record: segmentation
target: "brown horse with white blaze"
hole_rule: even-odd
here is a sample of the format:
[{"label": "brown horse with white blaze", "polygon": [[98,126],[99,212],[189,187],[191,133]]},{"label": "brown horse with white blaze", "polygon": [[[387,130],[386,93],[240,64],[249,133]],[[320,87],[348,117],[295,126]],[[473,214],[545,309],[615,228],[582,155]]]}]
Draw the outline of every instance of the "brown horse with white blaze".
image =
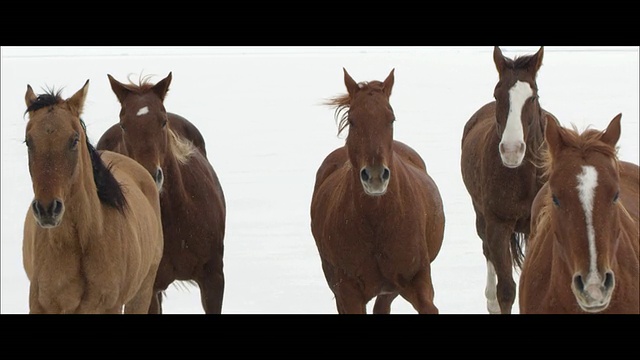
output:
[{"label": "brown horse with white blaze", "polygon": [[537,53],[512,59],[505,57],[499,47],[494,47],[493,59],[500,78],[494,89],[495,101],[485,104],[469,119],[464,128],[461,144],[461,172],[464,183],[471,198],[476,217],[476,231],[481,240],[487,267],[487,278],[485,290],[488,312],[494,314],[510,314],[516,298],[516,284],[513,278],[513,270],[521,267],[524,255],[521,249],[529,232],[531,202],[544,182],[539,164],[540,152],[544,145],[543,138],[544,116],[551,115],[540,106],[536,78],[543,60],[543,47]]},{"label": "brown horse with white blaze", "polygon": [[64,100],[54,90],[37,96],[29,85],[25,97],[29,119],[25,135],[34,196],[24,221],[23,265],[30,282],[29,305],[30,313],[85,314],[148,313],[153,293],[153,286],[163,250],[163,238],[158,191],[152,178],[142,166],[128,157],[108,151],[99,152],[88,141],[85,125],[81,118],[89,81],[69,99]]},{"label": "brown horse with white blaze", "polygon": [[155,283],[156,299],[150,309],[150,313],[162,313],[162,294],[175,281],[195,281],[199,287],[202,306],[206,314],[220,314],[222,310],[225,281],[223,265],[226,212],[225,197],[218,177],[205,152],[198,148],[204,146],[204,140],[193,124],[175,120],[177,115],[170,116],[165,109],[164,102],[172,77],[171,72],[167,77],[154,84],[149,81],[149,77],[141,78],[139,83],[123,84],[108,74],[111,87],[121,106],[120,120],[117,126],[118,131],[110,130],[105,132],[98,143],[98,147],[109,147],[138,161],[154,178],[159,191],[165,244],[163,257],[159,267]]},{"label": "brown horse with white blaze", "polygon": [[521,314],[582,314],[591,313],[614,314],[640,314],[640,268],[639,199],[640,169],[638,165],[619,160],[617,156],[617,145],[621,132],[621,113],[609,123],[605,131],[589,129],[581,133],[558,125],[551,119],[547,121],[545,136],[547,144],[544,167],[549,179],[537,195],[532,207],[531,233],[520,280],[519,306]]},{"label": "brown horse with white blaze", "polygon": [[393,138],[394,113],[389,101],[394,83],[394,69],[384,81],[357,82],[343,69],[347,94],[334,98],[326,103],[336,108],[336,118],[342,113],[339,133],[348,126],[348,133],[345,146],[336,149],[326,157],[317,172],[311,205],[311,228],[318,249],[327,283],[334,294],[338,313],[366,313],[366,304],[376,296],[373,313],[390,313],[392,301],[400,294],[420,313],[439,313],[434,301],[435,293],[431,277],[431,264],[439,253],[443,240],[445,220],[442,200],[437,186],[426,170],[425,162],[416,151]]}]

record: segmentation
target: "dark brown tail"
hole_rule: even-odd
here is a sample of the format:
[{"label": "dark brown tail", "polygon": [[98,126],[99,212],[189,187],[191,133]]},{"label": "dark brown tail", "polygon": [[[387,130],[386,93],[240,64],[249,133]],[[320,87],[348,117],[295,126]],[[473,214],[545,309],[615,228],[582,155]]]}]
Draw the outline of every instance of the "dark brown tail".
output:
[{"label": "dark brown tail", "polygon": [[511,253],[514,266],[518,271],[522,270],[522,266],[524,259],[524,246],[526,245],[526,241],[527,237],[526,234],[514,232],[511,239]]}]

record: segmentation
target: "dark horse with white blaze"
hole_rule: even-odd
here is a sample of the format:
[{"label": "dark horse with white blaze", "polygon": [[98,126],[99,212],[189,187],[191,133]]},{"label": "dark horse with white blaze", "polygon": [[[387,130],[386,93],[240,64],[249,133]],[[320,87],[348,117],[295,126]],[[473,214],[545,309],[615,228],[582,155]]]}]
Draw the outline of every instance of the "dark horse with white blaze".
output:
[{"label": "dark horse with white blaze", "polygon": [[550,114],[540,106],[536,78],[543,60],[543,48],[533,55],[523,56],[512,59],[505,57],[499,47],[494,47],[493,58],[499,77],[493,93],[495,100],[483,106],[473,114],[464,127],[461,145],[461,166],[462,178],[471,198],[476,216],[476,231],[481,240],[487,267],[487,280],[485,290],[488,311],[493,314],[510,314],[516,297],[516,284],[513,278],[513,269],[521,267],[524,255],[521,249],[529,231],[531,203],[544,182],[543,173],[539,166],[540,152],[544,145],[543,129],[545,116]]}]

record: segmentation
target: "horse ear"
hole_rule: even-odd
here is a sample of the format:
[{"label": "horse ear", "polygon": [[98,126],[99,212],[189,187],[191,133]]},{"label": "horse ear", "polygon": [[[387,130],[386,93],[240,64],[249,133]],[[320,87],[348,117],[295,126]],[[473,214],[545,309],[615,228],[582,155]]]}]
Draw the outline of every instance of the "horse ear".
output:
[{"label": "horse ear", "polygon": [[130,92],[123,84],[119,82],[109,74],[107,74],[112,90],[116,96],[119,102],[122,103],[126,97]]},{"label": "horse ear", "polygon": [[620,113],[612,119],[610,123],[603,134],[602,134],[600,139],[607,144],[615,148],[616,145],[620,137],[621,133],[621,118],[622,114]]},{"label": "horse ear", "polygon": [[560,130],[561,126],[553,117],[547,114],[545,117],[546,121],[545,130],[545,140],[548,148],[552,155],[557,154],[561,148],[564,143],[562,137]]},{"label": "horse ear", "polygon": [[493,55],[493,59],[497,70],[500,75],[503,71],[505,66],[505,59],[501,50],[498,46],[494,47]]},{"label": "horse ear", "polygon": [[544,53],[544,48],[545,47],[541,46],[537,53],[533,55],[532,60],[529,65],[529,70],[534,73],[537,73],[541,66],[542,66],[542,62]]},{"label": "horse ear", "polygon": [[169,88],[172,78],[172,72],[170,72],[167,77],[156,84],[152,89],[155,94],[163,101]]},{"label": "horse ear", "polygon": [[383,85],[383,90],[387,97],[390,97],[394,83],[394,74],[395,68],[391,70],[391,71],[387,78],[384,80]]},{"label": "horse ear", "polygon": [[66,101],[71,111],[78,116],[82,114],[88,88],[89,81],[88,79],[80,90],[79,90],[71,97]]},{"label": "horse ear", "polygon": [[359,88],[357,84],[354,79],[350,76],[345,68],[343,68],[344,76],[344,82],[346,87],[349,94],[354,94]]},{"label": "horse ear", "polygon": [[27,90],[25,96],[25,102],[27,106],[27,108],[32,105],[32,103],[36,101],[37,97],[32,88],[30,85],[27,85]]}]

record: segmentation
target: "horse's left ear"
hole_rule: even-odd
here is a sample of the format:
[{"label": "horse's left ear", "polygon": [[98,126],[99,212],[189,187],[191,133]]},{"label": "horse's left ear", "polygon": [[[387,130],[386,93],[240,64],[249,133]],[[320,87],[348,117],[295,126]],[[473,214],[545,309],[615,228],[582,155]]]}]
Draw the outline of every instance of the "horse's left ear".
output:
[{"label": "horse's left ear", "polygon": [[603,134],[602,134],[600,140],[613,147],[615,147],[620,137],[621,133],[621,118],[622,114],[620,113],[612,119],[610,123]]},{"label": "horse's left ear", "polygon": [[152,89],[155,94],[163,101],[169,88],[172,78],[172,72],[170,72],[167,77],[156,84]]},{"label": "horse's left ear", "polygon": [[391,97],[392,90],[394,83],[394,74],[395,68],[391,70],[391,71],[387,78],[384,80],[383,85],[383,90],[387,97]]},{"label": "horse's left ear", "polygon": [[542,66],[542,62],[544,53],[544,48],[545,47],[541,46],[537,53],[533,55],[533,57],[531,62],[529,65],[530,72],[537,73],[541,66]]},{"label": "horse's left ear", "polygon": [[71,97],[66,101],[70,109],[75,115],[79,116],[82,114],[88,88],[89,81],[88,79],[80,90],[79,90]]}]

